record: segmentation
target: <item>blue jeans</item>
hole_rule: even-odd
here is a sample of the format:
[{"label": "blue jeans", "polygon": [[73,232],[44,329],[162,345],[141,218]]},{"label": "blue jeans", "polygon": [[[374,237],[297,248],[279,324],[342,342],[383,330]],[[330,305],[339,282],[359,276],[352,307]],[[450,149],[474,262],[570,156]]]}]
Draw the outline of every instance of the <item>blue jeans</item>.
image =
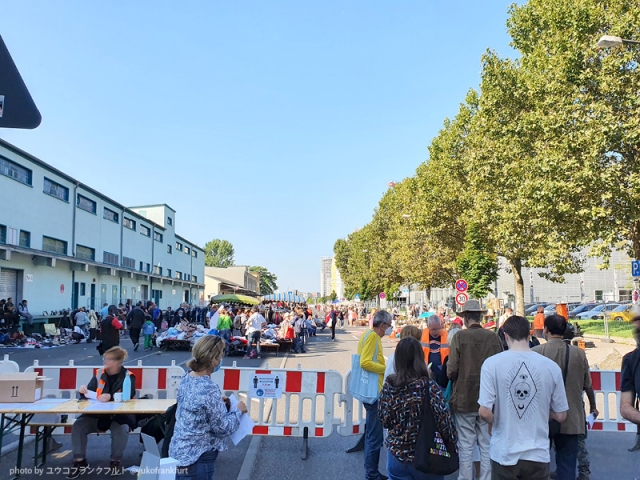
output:
[{"label": "blue jeans", "polygon": [[296,333],[295,336],[296,334],[294,341],[294,352],[297,353],[306,353],[304,346],[304,338],[302,334],[303,333]]},{"label": "blue jeans", "polygon": [[187,466],[179,466],[176,473],[176,480],[213,480],[215,468],[215,461],[218,455],[218,450],[211,450],[202,454],[194,464]]},{"label": "blue jeans", "polygon": [[579,435],[559,434],[554,438],[556,467],[557,480],[574,480],[576,477],[576,472],[578,445],[578,439]]},{"label": "blue jeans", "polygon": [[383,428],[378,416],[378,400],[372,404],[363,403],[363,405],[366,411],[364,456],[365,480],[379,480],[380,476],[378,467],[380,456],[380,451],[383,441]]},{"label": "blue jeans", "polygon": [[219,331],[219,335],[225,342],[230,343],[231,334],[231,330],[227,329],[223,330],[221,330]]},{"label": "blue jeans", "polygon": [[389,450],[387,457],[387,469],[390,480],[444,480],[445,477],[440,475],[427,474],[415,469],[411,463],[401,463]]}]

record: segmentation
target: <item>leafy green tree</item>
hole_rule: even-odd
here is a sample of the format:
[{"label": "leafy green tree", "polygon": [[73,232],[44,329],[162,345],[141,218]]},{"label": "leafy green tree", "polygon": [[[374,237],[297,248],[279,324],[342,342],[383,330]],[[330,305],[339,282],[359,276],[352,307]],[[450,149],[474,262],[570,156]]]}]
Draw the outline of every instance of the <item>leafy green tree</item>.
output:
[{"label": "leafy green tree", "polygon": [[335,291],[332,291],[330,297],[329,295],[329,299],[332,301],[335,301],[337,299],[337,295]]},{"label": "leafy green tree", "polygon": [[498,264],[497,257],[493,252],[488,249],[486,242],[478,226],[473,224],[469,224],[466,231],[464,249],[457,259],[457,268],[459,275],[467,281],[469,286],[468,291],[471,297],[479,299],[484,298],[491,290],[491,286],[498,276]]},{"label": "leafy green tree", "polygon": [[274,293],[278,288],[277,283],[277,276],[270,272],[264,267],[260,266],[253,266],[249,268],[249,271],[259,273],[260,275],[260,293],[263,295],[269,295]]},{"label": "leafy green tree", "polygon": [[228,240],[214,239],[205,244],[204,248],[205,254],[205,266],[225,268],[234,265],[234,254],[235,254],[233,246]]}]

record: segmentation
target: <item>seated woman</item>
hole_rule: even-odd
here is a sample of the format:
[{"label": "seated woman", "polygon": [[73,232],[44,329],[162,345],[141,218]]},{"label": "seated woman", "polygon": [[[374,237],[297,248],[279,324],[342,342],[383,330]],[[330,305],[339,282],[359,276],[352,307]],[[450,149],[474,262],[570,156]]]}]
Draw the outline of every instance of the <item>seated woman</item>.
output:
[{"label": "seated woman", "polygon": [[214,335],[208,335],[198,339],[192,351],[193,357],[187,365],[192,370],[182,378],[178,391],[174,433],[169,448],[169,455],[178,461],[178,472],[175,480],[197,479],[202,480],[212,480],[218,452],[228,449],[226,438],[239,428],[241,414],[247,412],[247,408],[243,401],[237,404],[237,410],[229,411],[228,399],[222,396],[219,386],[211,379],[211,374],[219,369],[225,350],[225,341]]},{"label": "seated woman", "polygon": [[410,336],[399,341],[395,353],[395,373],[387,377],[379,397],[378,414],[383,427],[388,429],[386,444],[389,450],[387,458],[387,471],[391,480],[407,479],[422,480],[444,480],[444,476],[423,473],[412,466],[422,416],[421,411],[424,402],[429,405],[438,431],[445,442],[457,443],[457,433],[451,413],[440,389],[434,381],[430,380],[422,351],[421,342]]},{"label": "seated woman", "polygon": [[[111,451],[110,472],[111,476],[123,475],[123,469],[120,463],[127,444],[130,430],[135,429],[135,415],[113,415],[103,414],[101,415],[81,415],[74,423],[72,429],[72,441],[74,460],[73,466],[66,478],[71,479],[77,478],[87,470],[89,466],[86,459],[87,438],[90,433],[102,433],[111,430]],[[91,380],[87,386],[81,386],[78,391],[82,399],[86,398],[85,394],[89,391],[95,392],[97,401],[102,402],[114,401],[114,393],[122,393],[125,377],[130,376],[130,399],[135,397],[135,376],[122,365],[127,356],[127,351],[117,345],[106,351],[103,356],[104,367]]]}]

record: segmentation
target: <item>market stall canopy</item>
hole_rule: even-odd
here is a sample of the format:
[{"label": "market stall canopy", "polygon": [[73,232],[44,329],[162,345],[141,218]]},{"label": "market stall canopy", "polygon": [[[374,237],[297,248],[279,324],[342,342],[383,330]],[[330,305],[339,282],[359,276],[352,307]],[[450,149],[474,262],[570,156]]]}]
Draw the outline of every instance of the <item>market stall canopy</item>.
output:
[{"label": "market stall canopy", "polygon": [[211,297],[211,301],[215,303],[235,303],[251,305],[257,305],[261,302],[257,299],[246,295],[230,294],[222,294]]},{"label": "market stall canopy", "polygon": [[306,303],[305,298],[294,294],[291,292],[287,292],[285,293],[280,293],[268,295],[262,297],[263,301],[278,301],[300,303]]}]

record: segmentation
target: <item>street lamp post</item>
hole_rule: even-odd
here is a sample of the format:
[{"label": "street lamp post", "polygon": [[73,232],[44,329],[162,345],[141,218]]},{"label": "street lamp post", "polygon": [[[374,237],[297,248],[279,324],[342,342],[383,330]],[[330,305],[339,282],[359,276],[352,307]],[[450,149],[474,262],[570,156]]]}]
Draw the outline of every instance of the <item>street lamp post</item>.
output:
[{"label": "street lamp post", "polygon": [[621,46],[625,44],[634,45],[640,45],[640,41],[620,38],[622,37],[608,35],[603,35],[598,41],[596,46],[606,48],[608,47]]}]

